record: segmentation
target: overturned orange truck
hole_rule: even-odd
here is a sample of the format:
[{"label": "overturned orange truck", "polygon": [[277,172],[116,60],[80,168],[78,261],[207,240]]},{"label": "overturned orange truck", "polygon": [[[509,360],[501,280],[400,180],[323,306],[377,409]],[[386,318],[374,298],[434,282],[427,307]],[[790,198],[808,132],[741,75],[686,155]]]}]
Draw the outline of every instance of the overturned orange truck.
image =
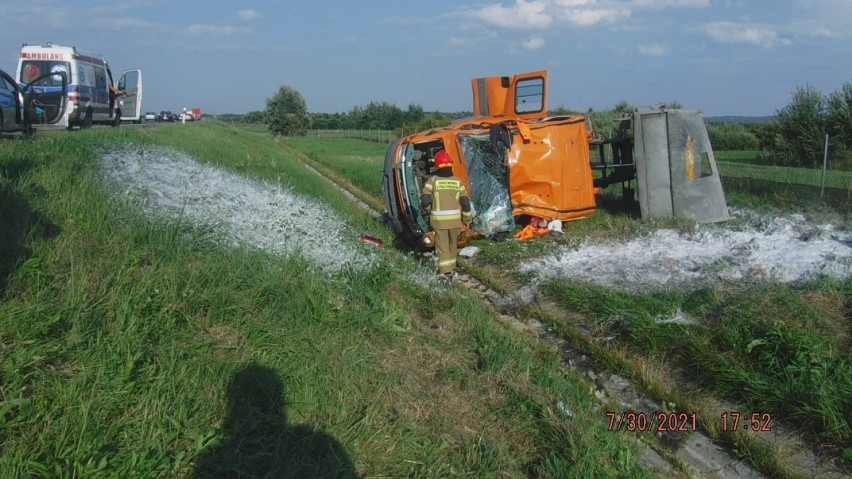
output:
[{"label": "overturned orange truck", "polygon": [[625,192],[637,192],[643,217],[683,217],[702,222],[727,220],[727,207],[703,119],[698,110],[639,109],[618,119],[614,138],[594,136],[584,115],[547,116],[547,71],[536,71],[508,77],[473,78],[473,115],[447,126],[407,136],[390,145],[386,154],[383,183],[383,192],[389,223],[408,242],[431,246],[428,213],[420,209],[419,196],[423,184],[435,171],[434,154],[444,149],[455,159],[452,172],[465,182],[477,214],[471,229],[486,236],[513,231],[516,225],[531,217],[563,222],[587,217],[596,211],[596,196],[603,187],[622,183]]}]

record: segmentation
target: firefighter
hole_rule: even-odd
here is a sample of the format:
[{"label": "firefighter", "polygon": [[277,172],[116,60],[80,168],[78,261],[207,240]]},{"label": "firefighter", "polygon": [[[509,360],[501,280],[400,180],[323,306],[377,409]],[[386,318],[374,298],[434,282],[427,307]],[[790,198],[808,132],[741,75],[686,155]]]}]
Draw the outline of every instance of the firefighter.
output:
[{"label": "firefighter", "polygon": [[458,238],[461,231],[466,229],[475,216],[475,212],[463,183],[458,177],[454,176],[452,170],[453,160],[446,151],[442,150],[435,153],[434,162],[437,170],[434,176],[430,177],[424,186],[420,197],[421,207],[424,211],[430,212],[430,224],[435,233],[435,247],[438,258],[438,269],[445,277],[452,278],[456,265],[458,250]]}]

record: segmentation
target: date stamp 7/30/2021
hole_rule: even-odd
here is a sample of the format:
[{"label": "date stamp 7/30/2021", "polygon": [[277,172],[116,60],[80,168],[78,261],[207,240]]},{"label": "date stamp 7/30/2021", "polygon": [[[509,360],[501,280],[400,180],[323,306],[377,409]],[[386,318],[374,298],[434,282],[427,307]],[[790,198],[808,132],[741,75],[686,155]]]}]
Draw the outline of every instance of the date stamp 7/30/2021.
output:
[{"label": "date stamp 7/30/2021", "polygon": [[665,432],[691,432],[697,429],[697,413],[657,412],[646,413],[646,412],[625,411],[620,413],[610,412],[605,412],[608,419],[608,431],[615,431],[644,432],[646,431]]},{"label": "date stamp 7/30/2021", "polygon": [[[617,431],[642,432],[648,431],[663,432],[693,432],[697,430],[698,420],[696,413],[674,412],[645,412],[625,411],[620,413],[612,412],[605,412],[608,419],[608,431]],[[735,411],[725,411],[720,415],[722,431],[730,431],[745,430],[757,432],[771,432],[772,413],[758,412],[743,413]]]}]

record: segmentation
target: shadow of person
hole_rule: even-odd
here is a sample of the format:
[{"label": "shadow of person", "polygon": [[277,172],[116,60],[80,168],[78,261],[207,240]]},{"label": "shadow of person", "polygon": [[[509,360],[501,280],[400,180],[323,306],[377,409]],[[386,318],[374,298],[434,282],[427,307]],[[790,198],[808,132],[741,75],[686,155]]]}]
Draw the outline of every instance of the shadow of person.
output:
[{"label": "shadow of person", "polygon": [[196,463],[194,478],[357,478],[352,461],[335,438],[308,426],[295,426],[288,424],[285,408],[284,387],[279,377],[272,369],[252,363],[245,366],[235,374],[230,384],[228,414],[221,430],[222,441],[203,453]]},{"label": "shadow of person", "polygon": [[[33,162],[23,159],[0,164],[0,299],[4,295],[11,277],[33,254],[32,250],[28,247],[28,243],[34,239],[50,239],[56,237],[60,232],[59,228],[51,220],[34,209],[26,197],[20,193],[14,185],[23,176],[35,166]],[[40,267],[33,265],[36,270]]]}]

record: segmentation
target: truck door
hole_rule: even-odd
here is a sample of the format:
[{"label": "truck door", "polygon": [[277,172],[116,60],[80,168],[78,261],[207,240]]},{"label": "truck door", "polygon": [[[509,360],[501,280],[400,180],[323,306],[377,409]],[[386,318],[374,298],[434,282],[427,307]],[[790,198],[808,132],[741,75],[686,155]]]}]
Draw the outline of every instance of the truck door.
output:
[{"label": "truck door", "polygon": [[547,71],[536,71],[516,75],[511,77],[485,77],[472,79],[473,101],[473,110],[474,116],[498,117],[508,117],[529,120],[545,118],[547,114]]},{"label": "truck door", "polygon": [[537,71],[515,75],[512,79],[509,94],[510,99],[513,103],[514,114],[519,118],[526,120],[531,120],[545,118],[547,114],[547,71]]},{"label": "truck door", "polygon": [[141,69],[133,69],[123,72],[118,82],[117,87],[121,94],[119,102],[122,121],[133,121],[137,122],[141,121],[142,115],[142,74]]}]

